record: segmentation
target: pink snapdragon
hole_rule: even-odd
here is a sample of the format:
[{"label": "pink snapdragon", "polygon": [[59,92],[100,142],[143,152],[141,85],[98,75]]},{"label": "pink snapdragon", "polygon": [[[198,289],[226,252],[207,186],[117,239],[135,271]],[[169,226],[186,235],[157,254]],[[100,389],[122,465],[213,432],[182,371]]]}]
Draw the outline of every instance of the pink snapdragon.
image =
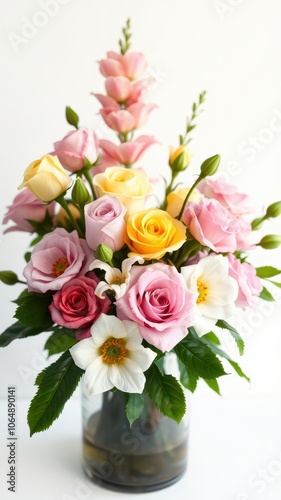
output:
[{"label": "pink snapdragon", "polygon": [[145,151],[152,145],[158,143],[154,137],[146,135],[143,135],[132,141],[122,143],[117,145],[112,142],[108,140],[100,140],[100,148],[102,149],[101,160],[103,162],[108,166],[110,165],[113,166],[121,164],[126,165],[131,165],[139,160]]},{"label": "pink snapdragon", "polygon": [[102,59],[99,63],[100,72],[106,77],[115,76],[125,76],[131,80],[135,80],[142,74],[146,67],[147,63],[145,57],[142,53],[136,52],[130,52],[122,55],[113,51],[107,51],[107,59]]},{"label": "pink snapdragon", "polygon": [[71,131],[61,140],[54,143],[54,154],[57,155],[61,163],[65,169],[71,172],[76,172],[82,169],[84,165],[85,158],[87,158],[92,164],[96,162],[99,154],[99,144],[97,135],[95,131],[88,131],[82,128],[77,130]]},{"label": "pink snapdragon", "polygon": [[29,219],[38,223],[43,222],[47,214],[51,217],[54,215],[55,203],[45,204],[36,197],[30,190],[25,188],[16,195],[11,205],[7,207],[7,211],[3,219],[3,224],[13,221],[15,225],[6,229],[3,234],[14,231],[23,231],[32,233],[35,229],[29,221]]},{"label": "pink snapdragon", "polygon": [[111,107],[105,107],[100,110],[100,113],[104,120],[107,125],[114,130],[119,133],[126,133],[134,130],[139,128],[145,124],[150,114],[157,106],[153,104],[146,104],[139,102],[137,102],[124,109],[120,107],[118,109],[114,109]]}]

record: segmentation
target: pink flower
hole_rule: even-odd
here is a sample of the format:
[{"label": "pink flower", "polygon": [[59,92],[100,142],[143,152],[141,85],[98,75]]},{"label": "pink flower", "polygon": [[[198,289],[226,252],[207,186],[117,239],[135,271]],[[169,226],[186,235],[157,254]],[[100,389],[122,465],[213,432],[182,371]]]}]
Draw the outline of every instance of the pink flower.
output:
[{"label": "pink flower", "polygon": [[236,217],[236,231],[237,249],[247,251],[245,250],[250,250],[255,248],[255,245],[250,244],[249,241],[252,231],[250,222],[245,219],[242,217]]},{"label": "pink flower", "polygon": [[24,231],[32,233],[35,229],[28,221],[28,219],[40,223],[38,222],[43,222],[48,212],[50,217],[52,217],[54,213],[55,203],[45,204],[41,201],[28,189],[24,189],[16,195],[11,206],[6,207],[8,209],[3,219],[3,224],[5,224],[12,220],[16,225],[6,229],[3,234],[14,231]]},{"label": "pink flower", "polygon": [[145,69],[147,64],[144,56],[142,53],[132,52],[122,55],[113,51],[109,51],[107,54],[107,58],[99,61],[100,68],[100,72],[106,77],[115,76],[125,76],[131,80],[135,80],[142,74]]},{"label": "pink flower", "polygon": [[138,161],[142,155],[149,147],[157,142],[153,136],[143,135],[130,142],[126,142],[116,145],[112,142],[108,140],[100,140],[100,146],[102,150],[102,159],[109,167],[109,162],[112,166],[120,164],[130,165]]},{"label": "pink flower", "polygon": [[112,77],[112,76],[105,79],[105,86],[107,94],[113,99],[121,103],[125,102],[129,97],[132,91],[132,85],[131,81],[127,78],[123,76]]},{"label": "pink flower", "polygon": [[126,209],[116,197],[108,195],[103,195],[98,199],[86,205],[85,210],[86,240],[91,249],[95,250],[99,244],[105,244],[111,248],[114,252],[121,249],[124,245],[124,241],[126,232],[126,224],[124,220]]},{"label": "pink flower", "polygon": [[206,181],[202,181],[198,187],[204,195],[205,197],[215,199],[220,202],[223,206],[231,211],[234,215],[239,215],[251,212],[252,210],[249,205],[249,199],[247,194],[242,193],[238,192],[236,187],[231,184],[226,182],[223,178],[219,178],[215,179],[210,178]]},{"label": "pink flower", "polygon": [[55,142],[54,145],[55,150],[53,154],[57,155],[64,168],[71,172],[75,172],[81,170],[84,165],[84,160],[85,156],[92,164],[96,161],[99,153],[98,139],[95,131],[87,131],[82,128],[77,130],[71,131],[60,141]]},{"label": "pink flower", "polygon": [[145,124],[150,114],[157,106],[153,104],[145,104],[138,102],[131,105],[125,109],[114,109],[105,107],[100,110],[100,113],[104,120],[107,125],[114,130],[119,133],[125,133],[139,128]]},{"label": "pink flower", "polygon": [[237,225],[235,217],[216,200],[211,200],[204,198],[197,203],[191,201],[186,207],[182,219],[188,228],[193,237],[204,246],[207,246],[215,252],[233,252],[237,249],[236,230]]},{"label": "pink flower", "polygon": [[101,299],[95,295],[95,290],[99,280],[93,272],[89,272],[86,276],[81,276],[71,279],[63,285],[63,287],[53,295],[53,300],[49,308],[53,322],[65,327],[72,329],[77,329],[82,330],[75,336],[80,340],[83,338],[90,337],[90,326],[97,320],[101,313],[107,313],[109,309],[111,302],[108,297]]},{"label": "pink flower", "polygon": [[229,264],[229,276],[233,277],[236,281],[238,285],[239,290],[238,295],[236,302],[237,306],[242,308],[253,307],[257,305],[257,298],[262,290],[263,287],[261,281],[256,274],[256,269],[252,265],[245,262],[243,263],[232,254],[228,254],[227,256]]},{"label": "pink flower", "polygon": [[53,232],[44,235],[42,239],[33,249],[30,260],[24,269],[23,274],[27,281],[29,291],[44,293],[49,290],[60,290],[64,284],[73,278],[79,275],[84,275],[89,270],[89,266],[93,258],[92,252],[89,248],[85,240],[80,239],[76,231],[69,233],[64,228],[56,228]]},{"label": "pink flower", "polygon": [[122,298],[116,301],[117,318],[122,319],[128,319],[138,323],[141,334],[145,340],[162,351],[169,351],[187,335],[187,328],[192,325],[194,320],[195,300],[194,294],[187,290],[183,276],[179,274],[175,267],[161,263],[158,263],[147,266],[133,266],[130,272],[130,283],[127,291]]}]

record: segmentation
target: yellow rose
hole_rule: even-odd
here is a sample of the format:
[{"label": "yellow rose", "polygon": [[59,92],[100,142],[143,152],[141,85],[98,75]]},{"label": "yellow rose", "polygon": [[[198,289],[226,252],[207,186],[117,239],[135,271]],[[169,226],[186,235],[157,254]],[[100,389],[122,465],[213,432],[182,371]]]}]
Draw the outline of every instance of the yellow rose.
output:
[{"label": "yellow rose", "polygon": [[153,187],[149,182],[148,175],[142,170],[135,170],[115,166],[106,168],[104,172],[95,175],[93,179],[93,183],[97,197],[100,197],[105,194],[113,195],[117,197],[122,204],[127,208],[128,214],[131,213],[142,210],[144,207],[146,199],[149,195],[153,194]]},{"label": "yellow rose", "polygon": [[169,164],[173,172],[177,172],[184,171],[187,167],[190,161],[190,158],[189,153],[186,147],[185,146],[181,146],[176,149],[175,151],[173,147],[170,148],[170,151]]},{"label": "yellow rose", "polygon": [[18,189],[22,189],[24,187],[28,188],[37,198],[44,202],[49,202],[55,199],[66,191],[70,185],[70,178],[56,156],[46,154],[41,158],[31,163],[24,172],[24,180]]},{"label": "yellow rose", "polygon": [[[61,207],[59,211],[55,216],[53,220],[54,226],[57,227],[63,227],[67,229],[70,223],[69,215],[67,213],[64,208]],[[79,209],[73,204],[69,201],[68,206],[68,207],[72,215],[75,220],[78,220],[81,216]]]},{"label": "yellow rose", "polygon": [[184,243],[186,239],[186,228],[183,223],[173,218],[165,211],[155,208],[149,208],[149,209],[133,214],[128,218],[127,225],[127,235],[125,241],[131,251],[128,255],[130,257],[137,255],[141,255],[145,260],[156,259],[160,259],[164,256],[166,252],[172,252],[180,248]]},{"label": "yellow rose", "polygon": [[[177,217],[179,214],[186,196],[190,188],[188,187],[180,187],[182,188],[178,188],[174,191],[168,194],[167,199],[167,204],[166,211],[173,217]],[[196,202],[203,198],[203,196],[198,189],[194,189],[190,196],[188,200]]]}]

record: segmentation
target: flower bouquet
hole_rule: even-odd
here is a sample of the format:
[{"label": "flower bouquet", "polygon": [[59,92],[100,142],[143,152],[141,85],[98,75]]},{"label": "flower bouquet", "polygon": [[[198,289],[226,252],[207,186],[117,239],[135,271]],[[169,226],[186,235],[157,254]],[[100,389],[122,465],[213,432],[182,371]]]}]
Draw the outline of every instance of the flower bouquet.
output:
[{"label": "flower bouquet", "polygon": [[[256,307],[260,300],[274,300],[262,281],[281,273],[272,266],[255,267],[249,262],[256,245],[265,249],[277,248],[281,243],[280,235],[266,235],[257,242],[253,233],[268,219],[281,215],[281,202],[272,203],[264,213],[250,221],[251,212],[248,197],[216,175],[220,161],[220,155],[214,155],[202,162],[195,180],[190,179],[186,173],[190,162],[189,143],[205,98],[205,91],[200,94],[177,145],[171,149],[168,158],[170,179],[151,180],[146,170],[137,166],[142,155],[158,141],[150,135],[133,135],[147,120],[156,105],[145,102],[145,95],[151,82],[151,78],[141,78],[147,65],[144,54],[130,51],[131,32],[128,20],[119,43],[121,52],[110,51],[98,64],[104,78],[106,94],[94,94],[101,105],[100,113],[106,125],[116,133],[116,142],[100,139],[95,131],[79,127],[79,117],[72,108],[66,107],[66,119],[73,128],[63,139],[55,142],[53,150],[27,167],[19,192],[8,209],[3,221],[15,223],[4,232],[25,231],[32,234],[30,248],[25,255],[24,281],[11,271],[1,271],[0,279],[9,286],[20,282],[26,286],[16,300],[15,323],[0,335],[0,344],[3,348],[13,341],[46,332],[51,333],[44,347],[49,356],[56,355],[56,360],[39,373],[35,383],[38,388],[28,411],[28,422],[31,434],[47,429],[60,414],[83,374],[87,394],[105,394],[106,409],[114,415],[107,422],[107,431],[121,411],[117,403],[121,393],[128,428],[133,428],[135,422],[151,408],[168,419],[180,423],[186,413],[185,389],[194,392],[199,378],[204,379],[210,388],[219,393],[218,378],[226,374],[225,362],[241,377],[248,378],[237,363],[221,347],[221,338],[230,335],[235,339],[239,353],[243,353],[244,343],[237,330],[227,322],[240,309]],[[172,356],[177,362],[177,376],[170,372],[167,359]],[[163,187],[161,199],[154,194]],[[104,434],[100,424],[99,435]]]}]

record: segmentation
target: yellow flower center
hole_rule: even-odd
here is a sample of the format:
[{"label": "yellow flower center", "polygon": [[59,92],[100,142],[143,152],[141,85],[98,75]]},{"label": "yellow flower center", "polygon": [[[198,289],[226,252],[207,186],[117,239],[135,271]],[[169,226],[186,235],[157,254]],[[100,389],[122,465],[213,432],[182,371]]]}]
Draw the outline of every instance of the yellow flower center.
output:
[{"label": "yellow flower center", "polygon": [[197,286],[198,296],[196,302],[198,304],[199,304],[206,301],[206,298],[208,294],[208,288],[199,278],[197,281]]},{"label": "yellow flower center", "polygon": [[127,351],[124,344],[122,340],[114,338],[111,338],[104,343],[101,348],[102,360],[109,364],[114,364],[118,363],[123,362],[126,356],[127,352]]},{"label": "yellow flower center", "polygon": [[57,277],[64,273],[64,272],[68,266],[69,268],[69,263],[67,259],[65,257],[61,257],[54,262],[52,266],[52,274],[53,274]]}]

